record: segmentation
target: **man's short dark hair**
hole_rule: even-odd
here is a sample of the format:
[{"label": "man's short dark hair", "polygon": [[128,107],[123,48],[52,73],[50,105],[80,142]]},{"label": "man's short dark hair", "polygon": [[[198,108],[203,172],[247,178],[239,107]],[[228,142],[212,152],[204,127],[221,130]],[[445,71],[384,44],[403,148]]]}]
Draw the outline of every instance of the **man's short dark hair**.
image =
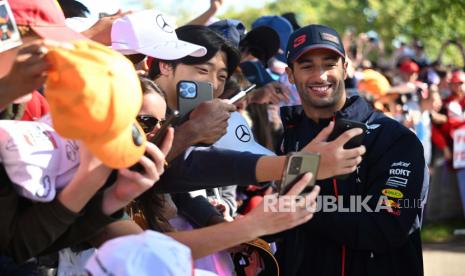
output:
[{"label": "man's short dark hair", "polygon": [[154,59],[150,67],[149,73],[149,77],[153,79],[160,75],[159,63],[160,61],[170,65],[175,69],[178,64],[192,65],[205,63],[216,55],[219,51],[223,51],[227,57],[227,65],[228,77],[230,77],[240,62],[240,52],[233,44],[214,31],[205,26],[195,25],[187,25],[176,29],[176,33],[179,39],[192,43],[203,46],[207,49],[207,54],[202,57],[187,56],[177,60],[171,61]]}]

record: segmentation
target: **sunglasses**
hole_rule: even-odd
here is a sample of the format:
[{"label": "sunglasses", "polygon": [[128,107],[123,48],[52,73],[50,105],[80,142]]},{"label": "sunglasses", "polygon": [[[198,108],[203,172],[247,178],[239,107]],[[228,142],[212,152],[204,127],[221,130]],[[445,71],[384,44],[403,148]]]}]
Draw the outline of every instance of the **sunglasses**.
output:
[{"label": "sunglasses", "polygon": [[146,134],[151,132],[159,123],[160,125],[160,126],[166,121],[164,120],[160,120],[150,115],[138,115],[136,118],[137,122],[139,123],[143,130]]}]

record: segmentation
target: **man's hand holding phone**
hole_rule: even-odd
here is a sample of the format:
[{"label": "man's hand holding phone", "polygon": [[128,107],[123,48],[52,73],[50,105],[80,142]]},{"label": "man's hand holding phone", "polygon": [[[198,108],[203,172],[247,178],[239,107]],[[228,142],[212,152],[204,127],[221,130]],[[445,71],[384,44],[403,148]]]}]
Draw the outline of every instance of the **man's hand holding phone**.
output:
[{"label": "man's hand holding phone", "polygon": [[236,107],[234,105],[227,103],[227,100],[216,99],[202,103],[192,111],[189,118],[189,122],[195,126],[193,128],[196,132],[193,137],[196,144],[200,143],[209,145],[214,143],[225,134],[226,134],[230,113],[236,111]]},{"label": "man's hand holding phone", "polygon": [[358,164],[360,164],[362,160],[362,155],[366,152],[366,148],[362,145],[356,147],[351,149],[346,149],[344,145],[353,138],[362,134],[363,130],[359,128],[355,128],[347,130],[332,141],[327,141],[334,128],[334,122],[331,122],[328,127],[324,128],[313,140],[302,149],[303,152],[316,152],[320,153],[320,165],[317,176],[317,179],[325,179],[336,176],[349,174],[356,170]]}]

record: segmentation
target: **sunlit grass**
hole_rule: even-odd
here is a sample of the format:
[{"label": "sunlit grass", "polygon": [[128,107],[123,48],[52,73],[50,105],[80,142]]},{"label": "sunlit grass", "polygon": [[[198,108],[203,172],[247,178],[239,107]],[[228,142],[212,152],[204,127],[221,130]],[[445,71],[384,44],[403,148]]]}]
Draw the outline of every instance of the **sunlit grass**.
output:
[{"label": "sunlit grass", "polygon": [[464,235],[456,236],[454,234],[454,230],[459,229],[465,229],[465,221],[461,220],[455,220],[451,221],[445,221],[434,223],[430,223],[423,226],[422,231],[422,238],[423,242],[446,242],[454,240],[456,238],[465,237]]}]

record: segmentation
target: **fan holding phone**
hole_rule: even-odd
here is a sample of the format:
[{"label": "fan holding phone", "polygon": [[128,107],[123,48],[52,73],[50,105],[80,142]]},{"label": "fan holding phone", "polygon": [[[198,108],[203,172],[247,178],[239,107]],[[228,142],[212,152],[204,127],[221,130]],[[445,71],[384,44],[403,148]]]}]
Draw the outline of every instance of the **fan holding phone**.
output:
[{"label": "fan holding phone", "polygon": [[[179,112],[176,110],[172,111],[165,120],[166,104],[162,91],[156,84],[149,80],[142,77],[140,79],[144,94],[142,107],[136,119],[147,136],[147,140],[154,144],[158,147],[161,148],[165,140],[165,136],[172,126],[175,125],[179,117]],[[129,168],[131,170],[137,172],[144,172],[144,167],[139,163],[138,163]],[[152,158],[146,154],[147,157]]]}]

